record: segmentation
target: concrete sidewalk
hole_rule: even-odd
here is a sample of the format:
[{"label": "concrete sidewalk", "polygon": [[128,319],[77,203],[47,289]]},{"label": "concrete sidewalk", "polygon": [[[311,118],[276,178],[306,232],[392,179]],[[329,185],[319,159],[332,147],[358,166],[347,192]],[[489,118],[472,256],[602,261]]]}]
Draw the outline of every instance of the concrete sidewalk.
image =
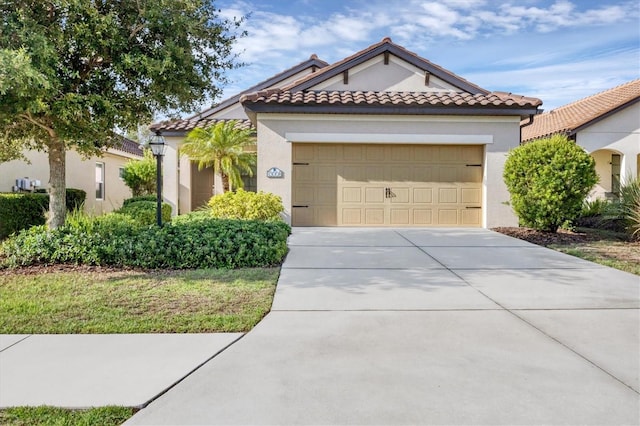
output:
[{"label": "concrete sidewalk", "polygon": [[586,424],[640,424],[640,281],[638,277],[568,256],[485,230],[383,229],[295,228],[290,240],[291,250],[282,268],[272,312],[251,332],[130,419],[127,424]]},{"label": "concrete sidewalk", "polygon": [[241,333],[219,334],[141,334],[119,335],[0,335],[0,407],[48,405],[71,408],[82,408],[111,405],[142,407],[241,337]]}]

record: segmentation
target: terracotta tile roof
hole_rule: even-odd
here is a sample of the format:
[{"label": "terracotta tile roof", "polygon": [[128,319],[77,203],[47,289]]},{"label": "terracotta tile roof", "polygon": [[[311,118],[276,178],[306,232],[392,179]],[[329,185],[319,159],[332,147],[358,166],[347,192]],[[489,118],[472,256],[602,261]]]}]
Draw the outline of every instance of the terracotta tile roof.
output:
[{"label": "terracotta tile roof", "polygon": [[428,71],[440,78],[467,92],[476,93],[489,93],[489,91],[478,86],[442,67],[429,61],[415,53],[410,51],[403,47],[392,42],[391,38],[385,37],[381,41],[366,48],[350,56],[328,66],[323,68],[317,72],[306,76],[284,87],[285,90],[304,90],[345,70],[381,54],[386,51],[397,56],[418,67]]},{"label": "terracotta tile roof", "polygon": [[548,112],[534,116],[533,124],[522,127],[522,142],[546,137],[557,133],[572,134],[581,128],[605,117],[609,114],[634,102],[640,101],[640,79],[638,79],[568,104]]},{"label": "terracotta tile roof", "polygon": [[242,96],[240,101],[251,110],[251,104],[276,105],[329,105],[408,106],[456,106],[519,107],[534,108],[543,104],[540,99],[521,96],[503,92],[494,92],[486,94],[473,94],[462,92],[405,92],[341,91],[301,91],[293,92],[286,90],[274,89],[254,93]]},{"label": "terracotta tile roof", "polygon": [[[170,120],[156,123],[151,126],[151,130],[158,130],[170,132],[180,131],[185,132],[192,130],[196,127],[205,127],[221,122],[232,121],[232,119],[217,119],[201,118],[197,116],[193,118],[181,120]],[[236,127],[240,129],[249,129],[253,128],[250,119],[234,119],[238,122]]]},{"label": "terracotta tile roof", "polygon": [[131,154],[136,156],[143,157],[143,152],[139,145],[139,143],[118,135],[119,140],[111,147],[112,149]]}]

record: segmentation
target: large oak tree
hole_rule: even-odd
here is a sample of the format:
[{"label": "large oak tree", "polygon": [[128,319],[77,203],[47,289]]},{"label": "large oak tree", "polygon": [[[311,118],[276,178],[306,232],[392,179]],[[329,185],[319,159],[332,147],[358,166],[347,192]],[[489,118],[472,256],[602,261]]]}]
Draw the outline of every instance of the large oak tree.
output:
[{"label": "large oak tree", "polygon": [[223,19],[211,0],[0,0],[0,130],[0,161],[18,157],[23,149],[38,149],[48,152],[50,171],[50,208],[49,227],[55,228],[65,223],[65,152],[71,148],[85,155],[97,154],[117,141],[113,133],[114,129],[126,130],[151,121],[155,113],[167,114],[178,111],[194,111],[204,100],[216,98],[224,81],[224,71],[237,66],[231,48],[236,38],[239,22]]}]

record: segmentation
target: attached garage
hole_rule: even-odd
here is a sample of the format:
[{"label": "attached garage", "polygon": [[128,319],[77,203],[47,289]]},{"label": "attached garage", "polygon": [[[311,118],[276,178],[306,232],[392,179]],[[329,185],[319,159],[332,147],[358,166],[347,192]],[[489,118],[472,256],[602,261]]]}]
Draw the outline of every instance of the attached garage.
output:
[{"label": "attached garage", "polygon": [[482,186],[484,145],[428,145],[382,144],[292,143],[292,226],[454,226],[477,227],[482,226]]}]

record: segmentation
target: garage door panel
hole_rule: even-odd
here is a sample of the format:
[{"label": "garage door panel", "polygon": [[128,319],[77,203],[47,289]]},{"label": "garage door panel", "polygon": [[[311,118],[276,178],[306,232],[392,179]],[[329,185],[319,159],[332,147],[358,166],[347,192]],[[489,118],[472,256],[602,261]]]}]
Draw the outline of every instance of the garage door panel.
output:
[{"label": "garage door panel", "polygon": [[470,226],[481,226],[481,209],[466,209],[461,211],[461,225]]},{"label": "garage door panel", "polygon": [[344,160],[349,161],[357,161],[359,162],[364,160],[364,153],[362,145],[345,145],[343,148],[343,156]]},{"label": "garage door panel", "polygon": [[385,161],[385,151],[384,146],[374,145],[367,145],[365,149],[365,161]]},{"label": "garage door panel", "polygon": [[409,217],[410,219],[410,209],[406,208],[402,209],[394,208],[390,208],[390,217],[391,225],[410,225]]},{"label": "garage door panel", "polygon": [[317,171],[317,181],[324,183],[335,183],[336,181],[337,167],[334,165],[324,165],[316,167]]},{"label": "garage door panel", "polygon": [[438,225],[458,225],[458,209],[438,209]]},{"label": "garage door panel", "polygon": [[315,146],[306,144],[298,144],[294,150],[293,155],[292,153],[293,162],[303,162],[308,161],[314,159],[316,155],[315,152]]},{"label": "garage door panel", "polygon": [[433,225],[433,209],[427,209],[413,208],[413,225]]},{"label": "garage door panel", "polygon": [[364,189],[365,195],[365,203],[373,204],[374,203],[384,203],[385,197],[385,187],[368,187]]},{"label": "garage door panel", "polygon": [[362,191],[361,187],[342,187],[342,203],[362,203]]},{"label": "garage door panel", "polygon": [[406,166],[391,166],[390,169],[391,172],[390,177],[388,180],[392,182],[397,182],[412,181],[412,170]]},{"label": "garage door panel", "polygon": [[480,189],[476,188],[461,188],[461,203],[466,204],[481,204],[481,193]]},{"label": "garage door panel", "polygon": [[391,197],[390,201],[394,204],[398,204],[402,203],[406,204],[410,203],[410,187],[403,188],[391,187]]},{"label": "garage door panel", "polygon": [[447,188],[439,188],[437,192],[438,196],[437,203],[440,204],[445,204],[447,203],[454,204],[458,203],[458,189],[454,187]]},{"label": "garage door panel", "polygon": [[365,225],[385,225],[385,208],[365,208]]},{"label": "garage door panel", "polygon": [[413,188],[413,204],[418,204],[433,203],[433,188]]}]

